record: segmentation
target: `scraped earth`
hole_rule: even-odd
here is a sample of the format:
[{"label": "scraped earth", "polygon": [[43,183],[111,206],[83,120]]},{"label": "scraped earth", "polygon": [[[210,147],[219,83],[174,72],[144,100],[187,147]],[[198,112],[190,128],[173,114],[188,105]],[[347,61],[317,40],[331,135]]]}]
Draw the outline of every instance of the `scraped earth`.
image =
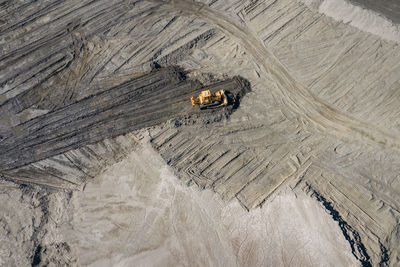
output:
[{"label": "scraped earth", "polygon": [[[14,126],[3,132],[0,148],[3,152],[0,159],[0,169],[4,171],[11,170],[93,143],[109,138],[115,137],[142,128],[156,125],[172,118],[180,119],[198,114],[210,118],[218,116],[227,117],[234,109],[238,108],[240,99],[251,89],[246,81],[237,77],[211,84],[205,87],[198,81],[186,79],[185,73],[178,69],[173,67],[154,71],[150,73],[125,82],[120,85],[84,98],[76,102],[48,112]],[[225,91],[228,103],[226,107],[215,109],[193,108],[188,99],[202,90],[212,89],[217,88]],[[13,103],[5,102],[5,108],[13,109]],[[16,175],[15,172],[6,175]]]},{"label": "scraped earth", "polygon": [[[0,251],[2,265],[45,265],[52,262],[58,265],[155,265],[166,264],[233,266],[263,265],[329,265],[398,266],[400,258],[400,50],[392,29],[381,36],[371,34],[317,12],[325,9],[324,1],[297,1],[281,0],[238,1],[231,0],[205,1],[81,1],[70,0],[51,2],[6,2],[0,6],[0,155],[1,195],[5,213],[0,217],[2,237],[8,242]],[[231,102],[227,108],[201,110],[190,106],[189,98],[204,89],[229,91]],[[399,15],[394,5],[386,17],[396,30]],[[375,9],[371,1],[364,6]]]},{"label": "scraped earth", "polygon": [[75,215],[71,223],[73,229],[67,229],[68,243],[77,249],[81,264],[87,266],[108,266],[112,265],[139,266],[272,266],[296,265],[301,262],[306,265],[318,264],[328,266],[338,265],[345,266],[357,266],[357,261],[351,253],[350,246],[341,234],[338,226],[322,208],[301,192],[285,192],[270,205],[250,212],[245,211],[236,200],[227,204],[209,190],[199,192],[196,188],[190,188],[178,181],[163,161],[146,143],[140,148],[102,174],[96,182],[88,184],[84,192],[77,194],[72,202]]}]

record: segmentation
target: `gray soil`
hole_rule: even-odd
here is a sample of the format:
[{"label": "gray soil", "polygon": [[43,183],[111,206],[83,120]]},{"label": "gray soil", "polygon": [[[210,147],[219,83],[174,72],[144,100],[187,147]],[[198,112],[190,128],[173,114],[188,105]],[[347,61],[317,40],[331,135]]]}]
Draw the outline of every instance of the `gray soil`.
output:
[{"label": "gray soil", "polygon": [[400,23],[400,2],[396,0],[350,0],[348,1],[352,3],[360,6],[367,9],[372,10],[386,17],[391,20],[395,23]]},{"label": "gray soil", "polygon": [[[10,266],[85,265],[125,265],[160,265],[165,256],[169,265],[257,265],[267,258],[278,265],[287,265],[299,256],[298,265],[329,265],[342,253],[341,263],[352,265],[355,261],[364,266],[399,266],[400,255],[400,49],[398,44],[329,18],[299,2],[287,0],[264,0],[248,1],[230,0],[196,1],[182,0],[96,1],[68,0],[64,1],[6,1],[0,4],[0,208],[6,212],[0,215],[0,238],[7,240],[0,246],[0,265]],[[190,107],[190,97],[205,89],[226,90],[230,99],[228,107],[203,109]],[[353,1],[382,14],[399,23],[399,11],[397,2]],[[295,210],[301,224],[296,235],[291,235],[297,221],[289,219],[290,209],[279,214],[280,202]],[[339,235],[331,245],[329,255],[320,252],[314,240],[324,243]],[[262,221],[281,216],[287,232],[270,222]],[[198,229],[197,243],[190,238],[193,228]],[[164,167],[176,183],[165,179]],[[222,208],[238,204],[242,211]],[[200,197],[198,189],[206,189],[207,198]],[[212,246],[221,237],[222,250]],[[268,212],[254,222],[253,214]],[[107,244],[99,250],[97,245],[108,240]],[[209,203],[211,194],[219,199]],[[270,235],[272,243],[264,247]],[[191,249],[197,244],[198,255]],[[345,248],[340,253],[334,247]]]},{"label": "gray soil", "polygon": [[[240,100],[250,89],[249,83],[238,77],[216,83],[212,83],[205,87],[198,81],[186,79],[185,73],[177,68],[158,69],[148,74],[127,81],[117,86],[86,97],[75,102],[50,111],[3,131],[1,137],[0,150],[4,153],[0,154],[0,171],[7,175],[5,171],[11,170],[94,143],[146,127],[153,126],[173,118],[177,119],[198,114],[212,118],[213,116],[226,117],[239,106]],[[212,106],[205,108],[193,108],[188,100],[192,95],[196,95],[203,90],[216,88],[226,91],[229,103],[226,107],[217,109]],[[8,101],[1,106],[4,114],[22,107],[13,101]],[[22,95],[20,101],[30,100],[31,95]]]}]

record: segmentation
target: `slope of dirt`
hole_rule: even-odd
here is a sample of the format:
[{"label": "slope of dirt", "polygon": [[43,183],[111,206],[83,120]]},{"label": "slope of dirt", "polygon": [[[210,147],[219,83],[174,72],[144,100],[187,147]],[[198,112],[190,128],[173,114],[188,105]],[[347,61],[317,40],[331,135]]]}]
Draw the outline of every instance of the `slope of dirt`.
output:
[{"label": "slope of dirt", "polygon": [[370,0],[350,0],[350,2],[354,3],[363,7],[377,12],[388,18],[394,22],[396,23],[400,23],[400,6],[397,0],[380,0],[376,1]]},{"label": "slope of dirt", "polygon": [[395,0],[372,1],[368,0],[338,0],[334,1],[324,0],[300,0],[312,9],[317,11],[330,17],[337,21],[341,21],[366,32],[371,33],[385,40],[392,41],[400,43],[400,29],[399,24],[400,13],[399,6],[396,6]]}]

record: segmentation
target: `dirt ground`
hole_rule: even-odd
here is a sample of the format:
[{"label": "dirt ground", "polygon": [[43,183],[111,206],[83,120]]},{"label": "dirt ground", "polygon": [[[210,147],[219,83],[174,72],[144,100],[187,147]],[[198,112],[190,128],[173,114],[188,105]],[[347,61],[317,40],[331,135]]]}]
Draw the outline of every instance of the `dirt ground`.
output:
[{"label": "dirt ground", "polygon": [[[6,172],[45,159],[91,144],[96,143],[107,138],[112,138],[132,131],[159,124],[170,119],[178,119],[192,116],[197,114],[210,118],[217,116],[227,117],[240,105],[239,100],[251,89],[248,83],[243,79],[236,77],[226,80],[212,83],[205,87],[197,80],[187,78],[185,72],[176,67],[168,68],[154,69],[152,72],[125,82],[120,85],[86,97],[71,104],[62,106],[47,113],[23,122],[3,132],[0,148],[3,152],[0,157],[0,168],[4,176],[18,176],[18,172],[23,172],[22,176],[26,179],[31,171],[13,171],[11,175]],[[188,100],[192,95],[196,96],[203,90],[216,88],[224,90],[228,99],[228,104],[225,108],[213,109],[207,109],[193,108]],[[9,109],[14,109],[12,105]]]},{"label": "dirt ground", "polygon": [[[395,7],[388,13],[381,8],[363,9],[348,2],[269,0],[243,1],[235,0],[103,1],[70,0],[53,2],[35,1],[7,1],[0,5],[0,154],[1,198],[0,231],[1,235],[0,266],[118,264],[159,265],[165,260],[171,265],[258,265],[273,261],[277,266],[296,265],[330,265],[397,266],[400,261],[400,51],[400,34]],[[214,110],[192,109],[188,97],[203,89],[231,91],[233,101],[228,108]]]},{"label": "dirt ground", "polygon": [[350,246],[342,235],[339,227],[324,210],[318,202],[309,198],[302,192],[284,192],[267,206],[247,213],[237,201],[225,202],[209,190],[199,191],[197,187],[188,187],[177,179],[171,170],[146,141],[143,146],[119,163],[113,166],[101,175],[96,182],[88,184],[84,192],[77,193],[71,202],[74,207],[74,218],[67,226],[67,242],[77,250],[81,265],[87,266],[248,266],[292,266],[310,265],[329,266],[358,266],[357,261],[351,253]]}]

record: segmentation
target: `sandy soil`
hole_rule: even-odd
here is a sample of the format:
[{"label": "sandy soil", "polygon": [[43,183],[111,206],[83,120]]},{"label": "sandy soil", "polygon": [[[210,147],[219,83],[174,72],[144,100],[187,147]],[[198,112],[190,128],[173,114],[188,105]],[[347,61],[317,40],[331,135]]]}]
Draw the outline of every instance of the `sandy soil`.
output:
[{"label": "sandy soil", "polygon": [[[1,179],[1,195],[0,232],[6,241],[0,246],[1,264],[6,266],[53,265],[76,265],[79,256],[82,264],[128,263],[142,264],[159,263],[190,265],[191,261],[200,264],[256,264],[268,260],[279,265],[292,263],[353,265],[352,256],[366,266],[398,266],[400,261],[400,53],[397,26],[378,15],[342,1],[335,1],[247,0],[151,0],[126,1],[120,0],[67,0],[63,1],[8,1],[0,6],[0,147],[9,153],[0,155]],[[108,119],[124,117],[124,110],[119,109],[120,102],[112,104],[114,91],[125,92],[124,82],[145,75],[153,68],[177,66],[187,71],[189,77],[205,83],[216,80],[226,80],[238,75],[250,82],[252,90],[241,101],[240,107],[229,118],[175,119],[148,129],[152,151],[146,141],[139,150],[142,137],[132,132],[114,137],[113,128],[124,129],[123,133],[135,129],[135,111],[116,122]],[[111,89],[106,106],[112,107],[92,121],[89,115],[97,115],[80,100]],[[74,117],[65,112],[69,107],[76,107]],[[129,101],[132,105],[145,105],[146,99],[137,103]],[[107,131],[96,124],[107,122]],[[89,104],[102,106],[99,99]],[[18,135],[17,143],[11,138]]]},{"label": "sandy soil", "polygon": [[333,18],[337,21],[347,23],[362,30],[363,31],[368,32],[381,37],[384,39],[400,43],[400,18],[398,5],[392,0],[380,1],[358,0],[351,0],[350,2],[345,0],[337,0],[333,1],[329,0],[301,0],[302,2],[321,13]]},{"label": "sandy soil", "polygon": [[358,266],[358,262],[350,252],[350,246],[344,238],[339,227],[324,210],[318,202],[309,198],[302,192],[283,192],[267,206],[247,212],[240,205],[238,201],[224,202],[214,193],[208,190],[200,191],[195,187],[188,187],[179,181],[160,157],[147,142],[142,147],[132,153],[124,160],[114,165],[88,185],[83,192],[74,193],[72,202],[74,206],[73,219],[68,225],[65,235],[68,243],[72,245],[79,255],[80,263],[85,266],[264,266]]}]

